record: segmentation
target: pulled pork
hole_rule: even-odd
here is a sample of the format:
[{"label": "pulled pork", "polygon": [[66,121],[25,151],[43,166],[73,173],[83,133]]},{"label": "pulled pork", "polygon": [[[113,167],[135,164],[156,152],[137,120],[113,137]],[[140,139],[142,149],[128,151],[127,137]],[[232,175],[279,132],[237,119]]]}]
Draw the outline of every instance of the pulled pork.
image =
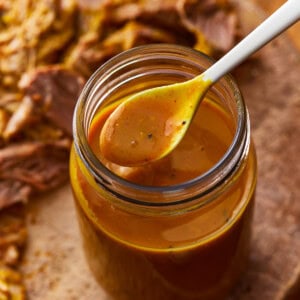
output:
[{"label": "pulled pork", "polygon": [[66,139],[53,142],[42,142],[36,141],[19,143],[13,144],[0,150],[0,184],[1,188],[0,197],[0,207],[4,207],[21,201],[26,202],[29,196],[37,192],[44,192],[52,189],[68,178],[68,156],[71,143],[71,139]]},{"label": "pulled pork", "polygon": [[76,102],[85,82],[84,79],[71,70],[68,70],[62,66],[45,66],[43,67],[39,67],[32,71],[23,75],[19,83],[19,86],[24,95],[23,102],[28,103],[25,107],[30,107],[28,115],[37,117],[37,114],[40,118],[44,117],[56,126],[64,131],[70,136],[72,135],[72,117]]},{"label": "pulled pork", "polygon": [[[117,1],[92,0],[88,1],[78,1],[81,12],[78,24],[80,35],[76,43],[66,57],[65,62],[67,66],[80,72],[87,78],[105,61],[120,52],[142,44],[153,43],[174,43],[192,47],[210,55],[218,55],[230,49],[238,39],[238,25],[236,13],[229,1],[219,0],[176,0],[161,1],[155,0],[131,1]],[[99,14],[94,14],[95,8],[102,12]]]}]

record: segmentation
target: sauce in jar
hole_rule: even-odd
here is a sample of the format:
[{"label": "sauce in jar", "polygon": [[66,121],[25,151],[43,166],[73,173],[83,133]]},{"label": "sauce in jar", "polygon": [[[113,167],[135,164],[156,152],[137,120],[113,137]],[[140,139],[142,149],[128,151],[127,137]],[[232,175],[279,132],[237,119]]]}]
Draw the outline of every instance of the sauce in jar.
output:
[{"label": "sauce in jar", "polygon": [[248,116],[241,96],[231,77],[225,78],[212,89],[202,103],[185,137],[174,151],[161,160],[138,167],[122,167],[105,160],[99,148],[99,138],[104,122],[110,114],[128,95],[145,88],[185,80],[190,76],[194,76],[210,63],[207,57],[186,48],[167,45],[154,45],[135,49],[120,55],[101,68],[86,86],[76,108],[74,124],[74,145],[71,155],[70,167],[71,179],[87,260],[95,276],[104,289],[116,299],[167,299],[224,299],[246,266],[256,179],[256,162],[254,150],[250,137]]}]

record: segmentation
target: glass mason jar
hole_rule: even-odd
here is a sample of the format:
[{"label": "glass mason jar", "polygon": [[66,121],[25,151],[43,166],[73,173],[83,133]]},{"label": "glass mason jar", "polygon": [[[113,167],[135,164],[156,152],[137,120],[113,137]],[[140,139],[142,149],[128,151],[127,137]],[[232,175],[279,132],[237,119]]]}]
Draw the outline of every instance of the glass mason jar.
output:
[{"label": "glass mason jar", "polygon": [[[98,69],[86,85],[78,101],[74,117],[74,145],[71,153],[70,164],[71,182],[87,260],[94,275],[104,289],[115,299],[145,300],[190,299],[224,299],[245,268],[248,255],[256,178],[256,157],[250,134],[249,117],[241,94],[233,78],[227,75],[211,88],[198,110],[203,112],[192,121],[196,124],[192,134],[186,133],[196,138],[181,147],[180,156],[167,158],[154,168],[147,166],[132,168],[109,165],[97,150],[99,131],[92,129],[97,116],[107,116],[111,110],[129,95],[146,88],[173,83],[189,79],[199,74],[213,62],[208,57],[192,49],[174,45],[147,45],[130,50],[115,57]],[[173,161],[179,165],[179,173],[185,175],[177,182],[172,180]],[[203,140],[205,145],[200,147],[197,140]],[[205,146],[205,159],[200,159]],[[193,174],[185,178],[186,173]],[[151,181],[154,175],[156,182]]]}]

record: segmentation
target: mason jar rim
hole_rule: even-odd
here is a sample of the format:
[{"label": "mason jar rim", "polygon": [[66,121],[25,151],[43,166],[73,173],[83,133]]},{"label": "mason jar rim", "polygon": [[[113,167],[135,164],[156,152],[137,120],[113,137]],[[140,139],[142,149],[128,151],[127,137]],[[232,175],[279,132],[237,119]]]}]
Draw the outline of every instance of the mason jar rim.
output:
[{"label": "mason jar rim", "polygon": [[[129,181],[117,175],[107,168],[96,156],[89,145],[84,127],[83,118],[87,103],[88,96],[93,92],[95,87],[101,78],[100,75],[105,76],[114,68],[123,67],[128,63],[133,63],[148,57],[158,55],[160,59],[163,53],[169,57],[173,57],[176,52],[179,56],[183,53],[201,57],[211,63],[215,63],[212,58],[201,52],[191,48],[183,46],[171,44],[148,44],[127,50],[118,54],[106,62],[96,70],[87,82],[80,95],[74,111],[73,122],[73,133],[75,150],[91,173],[96,183],[109,192],[115,195],[120,199],[133,204],[155,207],[170,206],[187,203],[195,199],[206,195],[219,186],[227,179],[231,177],[245,152],[246,145],[249,144],[249,134],[245,134],[250,125],[247,110],[241,93],[232,75],[228,74],[223,77],[229,86],[233,91],[238,113],[237,124],[235,133],[232,142],[223,157],[211,168],[199,176],[187,181],[178,184],[167,186],[150,186],[137,184]],[[170,196],[196,186],[200,187],[197,195],[174,201],[163,202],[156,202],[146,201],[134,198],[134,190],[138,193],[145,193],[164,194]],[[131,190],[132,192],[130,197],[115,190],[111,185],[110,180],[117,184]],[[217,175],[222,170],[222,176]],[[207,183],[213,178],[213,182]]]}]

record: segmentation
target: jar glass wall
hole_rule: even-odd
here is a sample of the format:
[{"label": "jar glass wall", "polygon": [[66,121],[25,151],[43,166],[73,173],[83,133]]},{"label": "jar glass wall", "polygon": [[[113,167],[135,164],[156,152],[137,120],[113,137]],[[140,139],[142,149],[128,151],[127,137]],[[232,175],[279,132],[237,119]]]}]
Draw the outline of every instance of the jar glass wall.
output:
[{"label": "jar glass wall", "polygon": [[116,166],[103,158],[99,149],[99,136],[103,123],[111,111],[128,96],[143,89],[187,80],[199,74],[213,62],[208,57],[191,49],[173,45],[149,45],[130,50],[117,56],[101,67],[88,82],[79,99],[74,116],[74,144],[71,155],[70,167],[71,181],[88,263],[100,284],[116,299],[223,299],[244,269],[247,259],[256,180],[256,161],[254,148],[251,141],[249,119],[246,107],[239,90],[231,76],[227,76],[214,85],[201,105],[183,141],[169,156],[153,164],[135,168]]}]

